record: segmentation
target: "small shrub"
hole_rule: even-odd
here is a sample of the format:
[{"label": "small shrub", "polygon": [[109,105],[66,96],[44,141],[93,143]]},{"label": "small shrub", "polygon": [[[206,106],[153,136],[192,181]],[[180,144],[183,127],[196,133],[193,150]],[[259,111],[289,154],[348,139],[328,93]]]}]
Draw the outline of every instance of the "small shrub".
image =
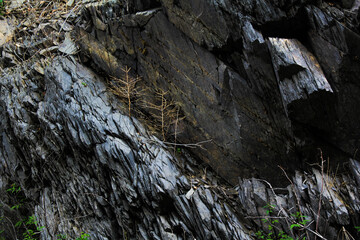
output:
[{"label": "small shrub", "polygon": [[67,238],[68,237],[64,234],[58,234],[57,236],[57,240],[66,240]]},{"label": "small shrub", "polygon": [[299,212],[296,212],[296,214],[292,214],[292,216],[296,219],[297,223],[291,224],[290,228],[291,230],[295,227],[299,227],[299,228],[304,226],[311,220],[305,219],[308,217],[303,215]]},{"label": "small shrub", "polygon": [[82,232],[80,236],[81,237],[77,237],[76,240],[89,240],[90,235],[86,233]]},{"label": "small shrub", "polygon": [[[6,191],[10,200],[11,208],[14,212],[15,215],[18,220],[16,223],[7,218],[7,220],[13,227],[14,232],[16,239],[17,239],[16,235],[22,235],[22,240],[35,240],[39,238],[40,233],[45,226],[39,226],[35,216],[33,215],[28,216],[23,214],[26,212],[26,202],[29,200],[25,196],[19,184],[13,183]],[[10,234],[3,229],[0,230],[0,235],[5,234]],[[3,236],[0,236],[0,240],[5,239]],[[0,221],[5,221],[1,217]]]},{"label": "small shrub", "polygon": [[[281,228],[277,227],[278,223],[279,225],[279,220],[274,218],[270,216],[273,212],[276,206],[268,204],[263,208],[266,210],[266,214],[268,217],[260,219],[266,224],[267,224],[267,228],[268,232],[267,233],[261,230],[255,233],[257,239],[276,240],[293,240],[295,239],[291,237],[281,230],[278,231],[276,230]],[[302,215],[300,212],[296,212],[296,214],[292,214],[292,216],[296,219],[296,223],[290,225],[290,231],[294,228],[299,227],[299,228],[305,226],[306,224],[309,220],[306,220],[307,216]],[[306,237],[304,237],[300,240],[306,240]],[[295,240],[299,240],[298,238]]]}]

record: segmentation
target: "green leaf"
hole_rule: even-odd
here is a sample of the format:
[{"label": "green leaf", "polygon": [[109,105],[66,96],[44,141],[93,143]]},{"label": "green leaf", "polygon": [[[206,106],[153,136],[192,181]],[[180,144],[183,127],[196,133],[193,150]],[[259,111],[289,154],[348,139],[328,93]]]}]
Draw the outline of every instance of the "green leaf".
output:
[{"label": "green leaf", "polygon": [[22,204],[19,204],[12,206],[11,209],[19,209],[21,205]]},{"label": "green leaf", "polygon": [[24,220],[22,220],[18,221],[15,225],[15,227],[20,227],[22,225],[23,221]]},{"label": "green leaf", "polygon": [[57,235],[58,239],[56,240],[66,240],[67,238],[68,237],[64,234],[59,234]]},{"label": "green leaf", "polygon": [[23,233],[23,236],[30,236],[34,235],[34,231],[30,229],[27,230],[27,231]]},{"label": "green leaf", "polygon": [[39,232],[43,230],[45,227],[46,226],[40,226],[42,227],[37,227],[37,231],[39,231]]},{"label": "green leaf", "polygon": [[290,230],[291,230],[295,227],[301,227],[301,225],[299,224],[293,224],[290,226]]},{"label": "green leaf", "polygon": [[24,224],[29,225],[35,224],[36,226],[37,222],[36,219],[34,215],[30,216],[29,215],[27,222]]}]

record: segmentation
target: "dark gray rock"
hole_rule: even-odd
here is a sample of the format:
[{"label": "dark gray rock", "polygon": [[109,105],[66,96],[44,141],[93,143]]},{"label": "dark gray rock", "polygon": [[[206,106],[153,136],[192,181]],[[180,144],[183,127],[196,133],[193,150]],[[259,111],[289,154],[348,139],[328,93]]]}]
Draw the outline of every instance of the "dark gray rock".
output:
[{"label": "dark gray rock", "polygon": [[[79,64],[66,58],[57,58],[46,71],[45,80],[46,95],[39,101],[32,99],[34,106],[25,105],[29,100],[26,94],[27,86],[22,84],[23,78],[12,75],[5,76],[1,84],[2,94],[1,106],[9,110],[3,112],[3,122],[1,126],[3,131],[1,152],[3,156],[2,171],[4,177],[11,173],[13,179],[17,179],[27,190],[27,194],[30,198],[33,192],[37,192],[35,212],[41,224],[47,228],[42,233],[43,239],[49,239],[59,234],[78,234],[82,231],[88,232],[94,239],[114,239],[124,236],[165,239],[187,239],[191,236],[204,239],[221,238],[225,228],[229,237],[236,233],[237,239],[251,239],[236,215],[228,216],[234,219],[234,224],[241,224],[234,229],[227,229],[223,220],[212,220],[214,200],[209,190],[201,188],[195,190],[193,195],[188,198],[184,197],[189,188],[187,177],[182,174],[173,157],[155,137],[148,135],[143,127],[137,121],[119,113],[116,109],[118,102],[113,99],[102,82],[96,75]],[[45,142],[37,139],[42,136],[32,130],[35,123],[47,130]],[[29,145],[33,147],[21,149],[25,157],[11,155],[17,151],[13,147],[20,147],[20,140],[23,147]],[[226,208],[222,206],[216,209],[218,215],[223,217],[228,214]],[[27,185],[28,181],[36,181],[40,175],[42,179],[35,185]],[[16,105],[21,103],[22,112],[17,114]],[[9,136],[18,138],[17,142],[9,143]],[[12,171],[9,167],[19,161],[23,163],[14,166]],[[24,168],[33,169],[23,173],[19,167]],[[16,127],[9,127],[21,121]],[[147,216],[142,219],[134,216]],[[34,164],[39,164],[40,168],[36,168]],[[203,229],[200,233],[194,229]],[[7,114],[14,112],[13,117]]]},{"label": "dark gray rock", "polygon": [[[76,237],[83,231],[98,239],[252,239],[258,229],[269,230],[262,219],[266,216],[265,204],[275,205],[273,215],[282,216],[278,227],[294,238],[314,239],[313,231],[329,239],[334,239],[342,228],[357,237],[353,227],[360,225],[359,166],[356,155],[359,144],[359,55],[359,24],[355,1],[351,10],[344,10],[338,5],[320,1],[315,6],[312,1],[233,0],[171,1],[166,0],[96,1],[83,1],[83,13],[71,14],[57,22],[41,23],[38,27],[19,25],[18,38],[1,46],[0,117],[0,189],[3,197],[9,184],[16,182],[20,184],[27,198],[32,200],[28,208],[45,228],[41,235],[42,239],[54,239],[58,233]],[[129,118],[124,106],[107,87],[109,76],[121,77],[125,66],[132,67],[131,76],[142,76],[141,87],[145,89],[162,88],[180,108],[179,112],[185,117],[175,138],[168,136],[169,145],[160,140],[145,127],[143,119],[154,114],[143,103],[133,102],[134,117]],[[318,162],[315,152],[319,146],[335,168],[339,164],[341,174],[334,176],[323,174],[307,163]],[[289,224],[299,221],[293,214],[300,212],[308,218],[307,232],[289,229]],[[194,144],[202,141],[201,147],[188,150],[180,144]],[[285,169],[292,180],[290,186],[284,174],[280,174],[279,165]],[[171,147],[174,141],[181,148],[179,153]],[[154,100],[155,96],[146,96],[147,100]]]},{"label": "dark gray rock", "polygon": [[[290,231],[290,224],[298,223],[302,220],[295,218],[293,214],[299,212],[310,221],[305,225],[308,230],[307,235],[309,239],[314,239],[315,235],[310,230],[315,231],[318,225],[317,233],[324,239],[337,239],[338,235],[333,233],[339,233],[337,226],[343,226],[351,231],[350,221],[358,225],[359,219],[359,208],[356,202],[360,200],[354,196],[354,192],[358,192],[360,185],[353,180],[358,177],[359,161],[350,160],[351,164],[350,169],[353,169],[351,175],[346,174],[334,176],[331,176],[316,169],[313,169],[311,174],[304,174],[297,172],[291,183],[288,187],[288,194],[281,193],[270,185],[264,185],[261,180],[256,179],[240,181],[238,190],[239,192],[239,199],[247,214],[247,218],[251,219],[253,223],[267,229],[267,224],[261,223],[260,219],[270,216],[280,221],[275,224],[290,236],[300,237],[303,232],[299,231],[295,232]],[[268,203],[274,206],[272,213],[268,214],[264,211]],[[251,188],[254,188],[254,194],[247,194]],[[270,194],[267,195],[263,192],[266,188]]]},{"label": "dark gray rock", "polygon": [[[247,3],[232,1],[202,1],[198,2],[188,1],[162,1],[162,9],[154,9],[123,15],[114,12],[112,16],[102,20],[108,24],[107,30],[94,26],[95,35],[88,34],[79,29],[76,36],[83,51],[91,55],[97,66],[112,75],[121,76],[119,70],[125,63],[133,68],[146,82],[152,88],[159,87],[170,92],[172,99],[180,104],[187,123],[185,130],[177,136],[178,140],[184,143],[198,142],[204,140],[213,140],[205,145],[207,151],[198,150],[193,153],[216,170],[232,184],[236,184],[238,176],[259,177],[274,180],[273,176],[277,170],[271,166],[286,165],[293,170],[302,165],[288,159],[297,159],[296,150],[309,152],[312,145],[319,145],[326,150],[335,144],[344,152],[354,154],[359,137],[350,129],[357,129],[357,121],[350,120],[360,116],[352,106],[357,106],[357,99],[349,96],[357,96],[357,87],[346,86],[340,93],[337,82],[341,75],[331,70],[343,66],[339,51],[348,51],[348,47],[352,46],[354,55],[357,50],[356,40],[359,36],[336,21],[332,31],[326,28],[336,11],[343,13],[340,9],[321,9],[311,5],[304,8],[281,2],[251,1]],[[355,66],[345,71],[349,79],[357,75]],[[335,158],[344,159],[348,158],[340,153],[334,153]],[[89,11],[83,14],[92,16],[95,8],[91,6]],[[107,12],[107,6],[96,7],[101,12]],[[327,41],[336,47],[328,47],[322,41]],[[259,29],[267,36],[274,36],[268,40]],[[351,112],[351,118],[343,117]],[[311,46],[305,36],[309,35]],[[314,135],[322,135],[319,140]],[[341,121],[336,120],[341,115]]]}]

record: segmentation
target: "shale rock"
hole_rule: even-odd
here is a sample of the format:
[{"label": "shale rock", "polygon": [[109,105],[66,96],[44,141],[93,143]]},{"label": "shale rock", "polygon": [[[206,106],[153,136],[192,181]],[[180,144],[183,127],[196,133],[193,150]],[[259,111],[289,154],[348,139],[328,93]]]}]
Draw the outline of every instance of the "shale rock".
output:
[{"label": "shale rock", "polygon": [[[225,199],[220,200],[217,192],[208,187],[216,185],[209,182],[207,189],[202,183],[197,188],[196,177],[192,180],[182,173],[174,158],[157,138],[148,135],[140,123],[118,112],[119,104],[109,93],[106,87],[96,75],[79,64],[66,58],[57,58],[46,70],[44,83],[37,82],[20,74],[4,76],[1,86],[2,96],[1,106],[8,111],[2,111],[2,173],[4,186],[9,181],[4,177],[11,173],[11,178],[19,181],[26,191],[27,195],[36,201],[35,212],[40,220],[40,225],[47,227],[42,233],[43,239],[52,239],[58,234],[72,235],[81,231],[87,232],[96,239],[116,239],[127,236],[145,239],[187,239],[194,238],[207,239],[211,238],[218,239],[225,235],[237,239],[250,239],[247,231],[240,222],[239,217],[224,205]],[[23,155],[18,157],[14,148],[22,149]],[[192,169],[188,162],[192,159],[185,158],[186,169]],[[35,92],[41,92],[46,89],[44,97]],[[196,170],[190,170],[191,174],[196,174]],[[193,194],[187,194],[190,189]],[[213,209],[214,204],[219,205]]]},{"label": "shale rock", "polygon": [[[305,236],[310,239],[315,239],[315,233],[323,239],[338,239],[339,236],[345,236],[344,229],[347,229],[348,233],[356,235],[350,224],[352,221],[356,226],[359,222],[359,199],[357,196],[359,189],[359,184],[353,180],[358,178],[359,165],[359,161],[350,160],[352,172],[352,175],[344,174],[336,176],[332,176],[313,168],[311,173],[303,173],[297,172],[286,189],[280,189],[274,188],[267,182],[258,179],[254,179],[241,180],[239,184],[239,199],[244,208],[247,213],[247,218],[252,219],[254,223],[260,226],[265,225],[259,219],[273,218],[280,221],[276,225],[290,235],[296,233],[300,237]],[[308,221],[304,226],[306,231],[290,232],[290,225],[303,221],[296,216],[297,211]],[[270,215],[265,213],[265,208],[269,204],[273,207],[272,211]],[[344,228],[340,230],[336,227],[340,225]]]},{"label": "shale rock", "polygon": [[[277,228],[293,238],[330,239],[347,234],[357,238],[354,226],[360,226],[359,197],[360,172],[357,151],[360,139],[359,80],[360,70],[359,1],[340,1],[334,2],[251,0],[200,0],[84,1],[63,3],[25,2],[39,4],[28,14],[39,11],[39,16],[13,21],[8,40],[0,42],[0,133],[0,167],[1,215],[8,219],[3,223],[10,239],[18,239],[10,230],[16,220],[6,190],[14,183],[18,183],[28,201],[26,215],[34,214],[43,228],[41,239],[55,239],[59,233],[75,238],[83,232],[89,233],[92,239],[254,239],[258,230],[269,231],[265,219],[280,218]],[[164,91],[178,107],[176,125],[172,131],[176,135],[160,138],[161,134],[150,131],[157,128],[151,121],[155,113],[147,106],[157,100],[155,94],[144,94],[144,99],[133,98],[131,116],[125,109],[129,106],[116,97],[109,88],[113,80],[121,78],[126,67],[131,67],[130,76],[142,78],[139,87],[148,92]],[[318,148],[323,150],[327,168],[316,167]],[[269,217],[263,207],[275,205]],[[16,18],[24,12],[14,9],[12,14]],[[291,224],[303,225],[292,230]],[[1,21],[11,22],[6,15]]]},{"label": "shale rock", "polygon": [[[315,160],[308,155],[320,147],[332,153],[335,165],[356,152],[359,137],[354,130],[358,128],[358,97],[358,90],[355,79],[358,74],[356,69],[360,69],[356,60],[359,36],[354,29],[359,24],[343,26],[336,18],[356,21],[353,16],[341,17],[335,11],[343,13],[340,9],[325,4],[323,10],[311,4],[302,7],[264,1],[251,1],[247,3],[206,1],[195,2],[191,1],[161,1],[162,8],[145,9],[132,6],[128,12],[121,11],[118,5],[91,5],[83,14],[85,23],[91,21],[84,32],[80,27],[75,35],[83,52],[89,55],[98,68],[117,77],[121,76],[121,68],[128,64],[152,88],[160,88],[170,93],[173,100],[179,104],[187,122],[185,130],[177,135],[177,140],[187,144],[211,139],[205,146],[207,151],[195,150],[194,154],[215,169],[232,184],[236,184],[239,176],[258,177],[279,181],[273,177],[278,170],[272,166],[283,165],[292,171],[301,166],[304,159],[296,154],[299,150],[310,162]],[[100,12],[101,20],[96,20],[95,12]],[[335,145],[337,150],[330,150]]]}]

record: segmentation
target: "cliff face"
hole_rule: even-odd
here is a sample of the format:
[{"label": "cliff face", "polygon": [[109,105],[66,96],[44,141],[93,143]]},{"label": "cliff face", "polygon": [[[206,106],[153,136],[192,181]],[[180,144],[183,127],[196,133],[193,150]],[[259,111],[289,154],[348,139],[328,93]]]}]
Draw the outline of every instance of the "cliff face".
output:
[{"label": "cliff face", "polygon": [[[32,200],[27,210],[33,211],[44,229],[40,232],[43,239],[55,239],[59,233],[74,236],[86,231],[94,239],[256,239],[255,230],[268,227],[260,219],[267,215],[262,206],[273,204],[272,214],[281,217],[278,228],[295,237],[335,239],[338,233],[357,235],[354,226],[360,225],[359,212],[360,165],[356,160],[360,137],[360,85],[358,80],[360,75],[359,1],[326,2],[298,1],[212,1],[208,0],[158,1],[138,1],[76,2],[69,11],[45,18],[42,11],[39,19],[31,19],[34,23],[16,20],[20,13],[15,10],[4,18],[0,38],[1,59],[0,106],[1,121],[0,168],[0,187],[3,194],[1,215],[5,216],[6,239],[17,239],[11,228],[13,215],[6,191],[13,182],[19,184],[27,199]],[[168,120],[173,136],[150,132],[157,112],[153,109],[160,91],[167,93],[166,100],[176,105],[176,117]],[[131,67],[130,77],[141,76],[139,94],[132,97],[131,111],[127,112],[128,105],[116,97],[110,89],[115,80],[123,77],[125,67]],[[306,216],[309,221],[305,228],[294,231],[288,225],[300,220],[290,215],[297,212]],[[325,159],[325,168],[311,165]],[[325,154],[319,161],[318,148]],[[49,5],[55,13],[60,6]],[[276,186],[290,185],[286,188],[272,188]]]},{"label": "cliff face", "polygon": [[354,154],[359,145],[358,124],[359,117],[358,100],[359,86],[356,80],[359,73],[359,40],[356,10],[343,12],[328,5],[322,9],[305,2],[295,4],[275,3],[264,1],[226,1],[222,2],[192,1],[155,1],[150,4],[129,4],[128,10],[110,5],[88,8],[83,25],[87,24],[85,30],[78,28],[76,36],[83,52],[87,52],[97,66],[108,74],[119,77],[121,66],[129,65],[152,87],[158,87],[170,92],[172,99],[180,104],[187,123],[184,131],[176,136],[181,142],[192,143],[211,139],[204,150],[195,150],[194,154],[213,168],[232,184],[236,184],[239,174],[244,177],[257,176],[274,180],[279,163],[293,170],[301,166],[301,162],[309,161],[309,156],[298,156],[318,147],[335,149],[340,152],[333,161],[337,163]]}]

